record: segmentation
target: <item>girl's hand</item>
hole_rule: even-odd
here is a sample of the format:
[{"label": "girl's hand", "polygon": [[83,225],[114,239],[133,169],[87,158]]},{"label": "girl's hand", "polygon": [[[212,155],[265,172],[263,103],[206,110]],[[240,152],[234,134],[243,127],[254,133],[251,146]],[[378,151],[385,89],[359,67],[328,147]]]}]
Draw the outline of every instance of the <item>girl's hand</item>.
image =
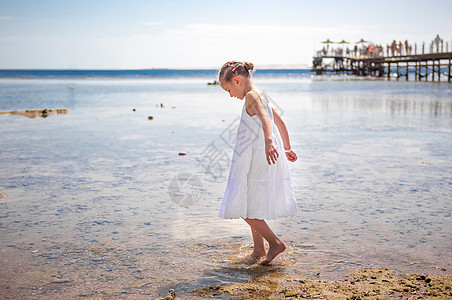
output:
[{"label": "girl's hand", "polygon": [[285,151],[286,156],[289,161],[294,162],[297,160],[297,156],[295,152],[291,150],[292,151],[286,152]]},{"label": "girl's hand", "polygon": [[279,155],[277,150],[273,143],[273,141],[265,146],[265,151],[268,164],[271,165],[272,163],[275,164]]}]

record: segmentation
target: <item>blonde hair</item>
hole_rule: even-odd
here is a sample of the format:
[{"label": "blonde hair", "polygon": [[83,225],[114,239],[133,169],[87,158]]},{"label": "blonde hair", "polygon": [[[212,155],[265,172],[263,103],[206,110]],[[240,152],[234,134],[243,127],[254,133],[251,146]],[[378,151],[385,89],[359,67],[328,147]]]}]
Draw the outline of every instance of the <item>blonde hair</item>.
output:
[{"label": "blonde hair", "polygon": [[250,77],[250,73],[254,70],[254,64],[249,62],[245,62],[231,61],[232,62],[228,62],[223,65],[219,72],[219,81],[222,82],[227,82],[231,81],[234,76],[241,75],[246,77]]}]

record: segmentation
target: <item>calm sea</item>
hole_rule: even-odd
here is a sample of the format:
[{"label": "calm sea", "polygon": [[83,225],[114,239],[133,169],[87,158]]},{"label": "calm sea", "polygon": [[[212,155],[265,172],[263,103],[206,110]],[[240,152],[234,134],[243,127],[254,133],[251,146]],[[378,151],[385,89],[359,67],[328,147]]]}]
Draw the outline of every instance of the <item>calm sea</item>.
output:
[{"label": "calm sea", "polygon": [[[183,69],[179,70],[175,69],[144,69],[142,70],[0,70],[0,78],[25,78],[48,79],[56,78],[75,79],[92,79],[99,78],[122,79],[145,78],[216,78],[219,70],[207,69]],[[278,69],[262,69],[257,71],[254,75],[256,78],[263,77],[285,77],[296,78],[309,76],[309,70],[301,69],[286,69],[282,70]]]},{"label": "calm sea", "polygon": [[[274,231],[287,243],[288,249],[268,269],[243,262],[240,257],[251,250],[252,241],[249,229],[243,220],[224,220],[217,217],[227,178],[237,122],[243,102],[229,97],[218,85],[207,85],[217,77],[217,70],[50,71],[32,70],[0,70],[0,194],[6,194],[0,201],[0,293],[4,298],[120,296],[127,295],[161,296],[173,287],[179,295],[187,296],[196,288],[251,280],[264,272],[337,278],[356,269],[371,266],[383,266],[402,272],[451,275],[452,150],[452,84],[445,83],[368,80],[356,80],[352,77],[311,77],[307,70],[257,70],[253,76],[258,87],[267,93],[289,129],[292,145],[300,159],[290,165],[299,211],[299,216],[269,222]],[[12,112],[35,109],[66,109],[65,113],[40,115]]]}]

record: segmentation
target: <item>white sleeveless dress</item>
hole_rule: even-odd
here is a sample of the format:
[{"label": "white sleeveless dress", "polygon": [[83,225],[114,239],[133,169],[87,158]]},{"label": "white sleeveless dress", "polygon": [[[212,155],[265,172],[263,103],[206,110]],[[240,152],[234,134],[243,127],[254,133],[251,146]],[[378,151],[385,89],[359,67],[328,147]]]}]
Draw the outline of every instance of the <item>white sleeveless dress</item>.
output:
[{"label": "white sleeveless dress", "polygon": [[279,155],[276,164],[269,165],[266,158],[264,137],[262,125],[257,115],[250,116],[246,110],[246,103],[244,103],[239,126],[227,185],[220,208],[219,217],[226,218],[276,219],[280,217],[295,216],[297,212],[297,207],[291,182],[288,161],[285,154],[281,137],[278,129],[273,119],[273,108],[260,91],[252,90],[258,94],[264,108],[271,121],[273,141]]}]

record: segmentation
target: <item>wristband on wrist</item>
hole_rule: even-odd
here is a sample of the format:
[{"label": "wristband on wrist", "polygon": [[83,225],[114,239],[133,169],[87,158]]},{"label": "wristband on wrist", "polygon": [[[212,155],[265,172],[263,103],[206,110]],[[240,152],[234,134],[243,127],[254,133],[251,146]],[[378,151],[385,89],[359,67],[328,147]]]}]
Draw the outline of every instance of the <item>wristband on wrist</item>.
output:
[{"label": "wristband on wrist", "polygon": [[285,149],[284,148],[285,152],[289,152],[293,150],[291,148],[287,150]]}]

